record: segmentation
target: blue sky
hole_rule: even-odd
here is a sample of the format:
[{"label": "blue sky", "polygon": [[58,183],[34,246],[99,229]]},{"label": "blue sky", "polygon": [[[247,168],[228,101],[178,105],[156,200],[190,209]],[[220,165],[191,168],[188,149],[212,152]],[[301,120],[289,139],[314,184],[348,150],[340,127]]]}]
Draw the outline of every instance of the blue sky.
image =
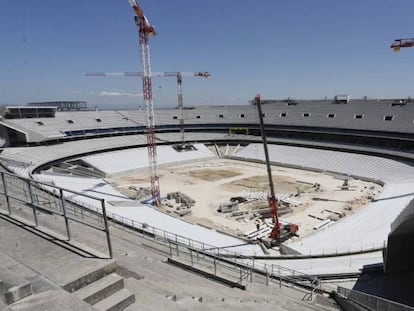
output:
[{"label": "blue sky", "polygon": [[[245,104],[259,92],[263,98],[294,98],[298,99],[332,97],[337,94],[348,94],[355,98],[366,96],[373,98],[413,97],[414,48],[403,49],[395,54],[389,47],[394,38],[414,37],[414,0],[353,0],[343,1],[321,0],[292,0],[288,1],[266,0],[150,0],[139,1],[151,23],[156,27],[158,34],[150,39],[152,71],[209,71],[212,75],[211,79],[185,78],[183,86],[185,105],[220,105]],[[133,20],[133,12],[127,0],[74,0],[70,1],[44,0],[9,1],[1,0],[0,23],[0,104],[22,104],[35,101],[62,100],[87,100],[89,106],[133,108],[143,104],[141,82],[138,78],[124,77],[85,77],[86,72],[103,71],[112,72],[141,71],[137,28]],[[177,100],[175,78],[153,78],[154,107],[175,107]]]}]

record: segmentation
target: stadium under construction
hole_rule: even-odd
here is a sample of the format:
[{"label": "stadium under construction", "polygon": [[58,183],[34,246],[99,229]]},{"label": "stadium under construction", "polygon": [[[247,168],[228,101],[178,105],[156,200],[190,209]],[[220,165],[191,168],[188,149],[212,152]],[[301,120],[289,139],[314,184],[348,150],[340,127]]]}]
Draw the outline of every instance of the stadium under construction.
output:
[{"label": "stadium under construction", "polygon": [[[141,275],[139,266],[132,268],[130,252],[139,253],[134,243],[123,245],[120,251],[114,241],[122,237],[155,244],[154,248],[163,250],[161,258],[179,267],[166,265],[162,269],[175,271],[181,267],[238,288],[247,288],[246,301],[262,301],[248,290],[258,284],[293,286],[305,295],[312,296],[335,292],[337,301],[348,302],[354,296],[378,297],[378,301],[394,300],[410,305],[409,284],[406,292],[392,290],[391,284],[409,282],[412,271],[412,226],[414,170],[412,166],[413,104],[409,99],[341,99],[336,98],[319,100],[265,100],[262,107],[277,195],[284,221],[296,222],[299,226],[298,237],[293,237],[278,247],[267,249],[260,241],[269,234],[272,225],[268,215],[264,157],[257,112],[254,105],[198,107],[184,110],[185,141],[192,148],[180,149],[181,137],[178,110],[156,110],[156,133],[161,195],[161,206],[153,206],[148,175],[148,155],[146,147],[145,113],[131,110],[115,111],[59,111],[56,106],[31,106],[5,107],[1,122],[4,144],[0,159],[5,171],[2,176],[2,221],[19,221],[35,230],[43,231],[61,241],[91,253],[93,258],[115,258],[121,272],[126,266],[144,279],[153,277]],[[170,294],[177,296],[172,300],[185,301],[191,290],[183,289],[185,276],[174,281],[175,291],[165,284],[158,287],[165,292],[164,303],[171,304]],[[212,298],[211,288],[204,292],[204,308],[211,308],[221,303]],[[298,299],[299,308],[315,307],[315,297],[310,304]],[[136,305],[142,297],[132,286],[125,286],[135,295]],[[107,233],[96,236],[88,230]],[[36,300],[38,288],[29,297]],[[269,296],[278,297],[276,288]]]},{"label": "stadium under construction", "polygon": [[[414,276],[414,191],[414,101],[410,98],[380,99],[364,98],[356,99],[344,94],[318,100],[293,99],[261,99],[259,93],[252,102],[229,106],[183,106],[182,76],[210,78],[210,72],[151,72],[149,38],[157,33],[136,1],[129,0],[138,32],[142,72],[91,73],[87,76],[129,76],[142,78],[142,91],[145,110],[110,110],[88,109],[86,101],[58,100],[0,107],[0,152],[0,310],[239,310],[414,310],[413,280]],[[177,78],[178,104],[176,109],[153,109],[152,78],[156,76]],[[414,45],[412,39],[397,39],[391,46],[395,51]]]}]

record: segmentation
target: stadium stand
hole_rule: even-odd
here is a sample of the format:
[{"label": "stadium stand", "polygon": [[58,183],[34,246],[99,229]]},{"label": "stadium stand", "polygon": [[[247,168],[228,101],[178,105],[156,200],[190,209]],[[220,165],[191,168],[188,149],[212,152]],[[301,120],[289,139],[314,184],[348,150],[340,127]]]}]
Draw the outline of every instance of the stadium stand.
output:
[{"label": "stadium stand", "polygon": [[[313,132],[318,132],[316,138],[320,140],[322,134],[327,135],[322,139],[327,140],[329,135],[338,134],[334,137],[350,136],[356,144],[356,136],[360,140],[367,136],[380,138],[389,137],[397,141],[387,143],[397,144],[398,138],[405,138],[405,149],[413,148],[410,136],[414,133],[413,122],[414,103],[408,102],[402,105],[393,105],[396,100],[370,100],[352,100],[347,104],[337,105],[328,100],[298,100],[295,105],[289,105],[287,101],[268,101],[263,105],[264,120],[268,130],[273,131],[280,136],[297,137],[298,133],[307,133],[307,137]],[[56,111],[54,118],[44,118],[31,116],[32,121],[26,118],[8,119],[4,116],[0,125],[4,127],[3,132],[15,132],[22,133],[25,137],[16,140],[13,134],[9,133],[6,138],[8,145],[31,144],[47,140],[72,139],[79,136],[110,135],[142,131],[145,124],[145,111],[134,111],[76,111],[70,112]],[[195,107],[184,111],[185,127],[190,130],[223,129],[227,130],[231,127],[242,126],[257,130],[258,119],[255,105],[245,105],[243,106],[217,106],[212,109],[208,107]],[[178,110],[174,109],[156,111],[156,123],[159,131],[177,129],[178,121]],[[41,136],[36,137],[29,134],[33,132]],[[368,144],[374,144],[371,138],[371,142],[364,141]]]},{"label": "stadium stand", "polygon": [[[290,248],[303,254],[295,259],[278,258],[266,259],[258,258],[257,262],[267,265],[279,265],[303,273],[315,275],[359,273],[361,268],[384,262],[386,271],[391,272],[398,266],[412,271],[412,265],[405,265],[410,256],[400,258],[396,255],[412,236],[411,230],[402,238],[400,233],[411,227],[414,177],[413,161],[414,139],[414,104],[409,100],[353,100],[343,103],[328,99],[319,101],[301,100],[268,100],[263,107],[265,125],[269,136],[271,161],[276,164],[339,174],[376,182],[384,186],[381,194],[356,214],[300,240],[289,244]],[[82,158],[86,163],[100,167],[99,162],[108,164],[109,159],[98,153],[110,151],[121,157],[126,155],[131,147],[145,147],[145,116],[143,111],[87,111],[65,112],[56,111],[55,117],[1,119],[0,124],[0,133],[6,141],[6,146],[0,156],[3,166],[19,175],[51,182],[58,186],[72,188],[85,193],[98,192],[108,199],[121,195],[108,188],[101,179],[79,178],[47,174],[36,174],[51,165],[69,159]],[[258,136],[257,113],[254,105],[239,106],[197,107],[186,109],[184,115],[187,141],[198,142],[201,153],[187,159],[174,153],[169,145],[179,141],[177,113],[176,109],[156,111],[157,139],[169,161],[191,160],[213,155],[202,143],[235,144],[239,146],[231,157],[252,161],[263,161],[264,157]],[[123,218],[143,220],[148,224],[167,231],[180,227],[178,234],[213,245],[220,245],[220,234],[191,228],[164,220],[153,222],[160,216],[155,216],[154,211],[145,210],[139,215],[124,207]],[[261,249],[249,246],[235,248],[239,253],[253,255],[261,254]],[[247,127],[252,135],[238,134],[229,135],[229,128]],[[133,168],[125,162],[125,167],[101,170],[109,174]],[[115,218],[121,211],[115,207],[108,212]],[[228,148],[221,148],[223,154],[229,154]],[[147,160],[142,159],[141,168]],[[227,242],[233,245],[239,241]]]},{"label": "stadium stand", "polygon": [[[290,246],[305,254],[348,252],[382,248],[389,232],[389,226],[392,220],[397,216],[413,197],[411,189],[414,178],[414,172],[411,166],[392,160],[377,157],[326,150],[308,149],[286,146],[271,145],[269,149],[272,161],[281,164],[341,173],[347,175],[378,181],[385,184],[384,190],[379,198],[351,218],[345,219],[336,225],[302,240],[298,243]],[[84,141],[77,141],[55,146],[44,146],[33,148],[24,148],[26,152],[19,148],[21,155],[11,154],[14,159],[22,158],[40,166],[46,163],[55,161],[60,158],[67,158],[70,154],[74,155],[85,154],[96,148],[115,149],[120,143],[114,137],[106,138],[100,144],[100,139]],[[131,158],[128,154],[135,151],[131,150],[117,151],[118,156],[95,155],[86,157],[86,161],[92,163],[94,159],[98,159],[97,166],[104,165],[101,169],[110,173],[132,169],[128,161],[120,161],[119,158]],[[94,180],[82,187],[83,182],[74,181],[69,177],[65,177],[34,175],[43,180],[53,180],[56,184],[69,188],[74,187],[78,190],[87,193],[88,189],[96,189],[96,185],[102,184],[103,180]],[[251,144],[238,152],[234,157],[245,159],[258,159],[263,160],[263,152],[260,144]],[[371,264],[381,256],[377,254],[373,262],[371,257],[367,262],[362,262],[358,265],[356,259],[351,267],[340,264],[336,267],[332,267],[332,272],[339,272],[335,269],[345,268],[347,272],[358,270],[364,264]],[[181,155],[176,153],[164,153],[168,155],[165,159],[175,162],[182,160]],[[141,149],[141,168],[147,163],[146,150]],[[383,218],[381,210],[385,211],[389,216]],[[162,229],[170,231],[172,227],[163,227],[160,223]],[[109,189],[101,190],[100,193],[110,193]],[[47,159],[48,150],[52,153],[52,157]],[[14,148],[10,148],[2,157],[6,156],[8,151],[13,152]],[[375,219],[376,221],[365,223],[367,219]],[[323,239],[324,249],[319,248]],[[142,139],[140,144],[144,145],[146,141]],[[206,243],[215,244],[210,241],[204,239]],[[152,223],[147,216],[146,222]],[[140,167],[137,161],[135,168]],[[61,184],[62,178],[67,180]],[[391,204],[394,209],[388,209]],[[317,269],[316,263],[312,268]],[[325,272],[329,269],[324,266]],[[173,148],[160,146],[160,148]],[[111,165],[115,166],[112,171]]]},{"label": "stadium stand", "polygon": [[[134,170],[148,166],[147,150],[142,148],[132,149],[120,151],[116,151],[108,153],[104,153],[99,155],[94,155],[82,158],[86,162],[106,173],[110,175],[118,174],[124,172]],[[179,152],[169,146],[160,146],[157,150],[158,155],[157,162],[159,165],[168,164],[185,161],[194,161],[215,156],[202,144],[195,144],[194,146],[196,150],[182,153]]]},{"label": "stadium stand", "polygon": [[[380,196],[355,215],[342,221],[326,230],[320,231],[289,246],[303,253],[313,254],[333,252],[341,252],[363,250],[367,248],[380,247],[384,245],[390,230],[390,224],[414,197],[412,189],[414,184],[414,167],[387,159],[371,156],[323,150],[307,149],[296,147],[270,145],[269,150],[271,161],[275,163],[294,165],[296,167],[309,168],[339,173],[352,177],[377,181],[384,184],[384,188]],[[234,158],[255,159],[264,160],[264,153],[261,144],[251,144],[236,154]],[[320,249],[320,245],[324,245],[324,250]]]}]

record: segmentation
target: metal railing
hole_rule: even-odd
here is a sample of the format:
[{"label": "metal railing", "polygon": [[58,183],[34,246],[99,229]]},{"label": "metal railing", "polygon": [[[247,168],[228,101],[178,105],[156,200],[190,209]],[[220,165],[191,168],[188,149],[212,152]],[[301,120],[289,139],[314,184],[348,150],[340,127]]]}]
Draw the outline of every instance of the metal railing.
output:
[{"label": "metal railing", "polygon": [[402,304],[380,297],[354,290],[349,289],[338,286],[337,293],[340,297],[348,299],[357,304],[369,310],[376,311],[376,310],[389,311],[413,311],[414,307],[412,307]]},{"label": "metal railing", "polygon": [[[109,229],[105,204],[105,200],[100,198],[95,197],[60,187],[47,183],[36,181],[5,172],[0,172],[0,179],[1,183],[0,190],[0,194],[5,197],[7,211],[6,214],[12,218],[15,212],[13,210],[14,202],[18,202],[22,207],[26,206],[32,209],[32,220],[34,227],[39,227],[39,217],[38,212],[42,212],[62,217],[65,224],[65,230],[68,242],[72,240],[72,238],[70,222],[75,222],[79,224],[87,226],[96,230],[105,232],[107,243],[109,258],[113,258]],[[83,210],[68,199],[67,196],[80,196],[97,201],[100,205],[100,209],[90,210]]]},{"label": "metal railing", "polygon": [[324,248],[326,247],[318,248],[306,248],[300,249],[301,254],[297,255],[290,255],[291,257],[304,258],[332,257],[350,255],[355,255],[364,253],[368,253],[377,251],[381,251],[387,247],[387,241],[386,240],[378,242],[355,243],[348,246],[338,247]]},{"label": "metal railing", "polygon": [[[207,263],[212,261],[215,272],[219,267],[240,275],[240,281],[252,278],[253,273],[265,276],[267,285],[272,282],[282,287],[282,283],[309,289],[307,296],[311,299],[314,292],[319,286],[318,278],[295,270],[251,258],[225,248],[218,247],[201,242],[131,219],[106,211],[105,200],[71,190],[59,187],[52,184],[19,177],[10,173],[0,172],[1,179],[0,194],[5,196],[9,214],[12,213],[10,198],[16,200],[32,208],[34,225],[38,227],[37,210],[63,217],[68,241],[71,239],[71,234],[69,220],[106,232],[109,255],[112,259],[112,250],[107,219],[111,219],[115,225],[128,229],[132,232],[138,233],[141,237],[152,240],[169,248],[171,253],[174,245],[174,256],[189,256],[194,259],[193,254],[197,255],[198,260],[203,260]],[[83,202],[81,198],[93,199],[99,201],[100,207],[96,207]]]},{"label": "metal railing", "polygon": [[195,259],[213,263],[213,270],[216,274],[220,266],[227,270],[232,269],[234,273],[238,273],[245,276],[249,273],[249,279],[251,279],[250,274],[256,273],[266,277],[266,286],[271,282],[278,283],[280,287],[283,283],[301,287],[309,290],[304,300],[312,300],[315,292],[320,286],[319,279],[315,276],[310,275],[275,264],[268,264],[263,261],[255,259],[227,249],[214,246],[163,230],[113,213],[108,212],[108,217],[115,223],[124,228],[131,229],[140,234],[141,237],[149,239],[168,247],[171,256],[186,256],[194,265]]}]

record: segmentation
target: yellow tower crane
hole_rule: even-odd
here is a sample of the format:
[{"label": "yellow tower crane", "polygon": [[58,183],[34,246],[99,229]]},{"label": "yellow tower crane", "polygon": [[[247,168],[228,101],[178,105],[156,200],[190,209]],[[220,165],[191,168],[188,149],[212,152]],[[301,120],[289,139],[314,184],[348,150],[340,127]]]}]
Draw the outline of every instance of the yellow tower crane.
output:
[{"label": "yellow tower crane", "polygon": [[406,39],[398,39],[394,40],[393,44],[390,46],[394,51],[395,52],[399,52],[400,50],[400,48],[411,47],[413,47],[414,45],[414,38],[410,38]]}]

